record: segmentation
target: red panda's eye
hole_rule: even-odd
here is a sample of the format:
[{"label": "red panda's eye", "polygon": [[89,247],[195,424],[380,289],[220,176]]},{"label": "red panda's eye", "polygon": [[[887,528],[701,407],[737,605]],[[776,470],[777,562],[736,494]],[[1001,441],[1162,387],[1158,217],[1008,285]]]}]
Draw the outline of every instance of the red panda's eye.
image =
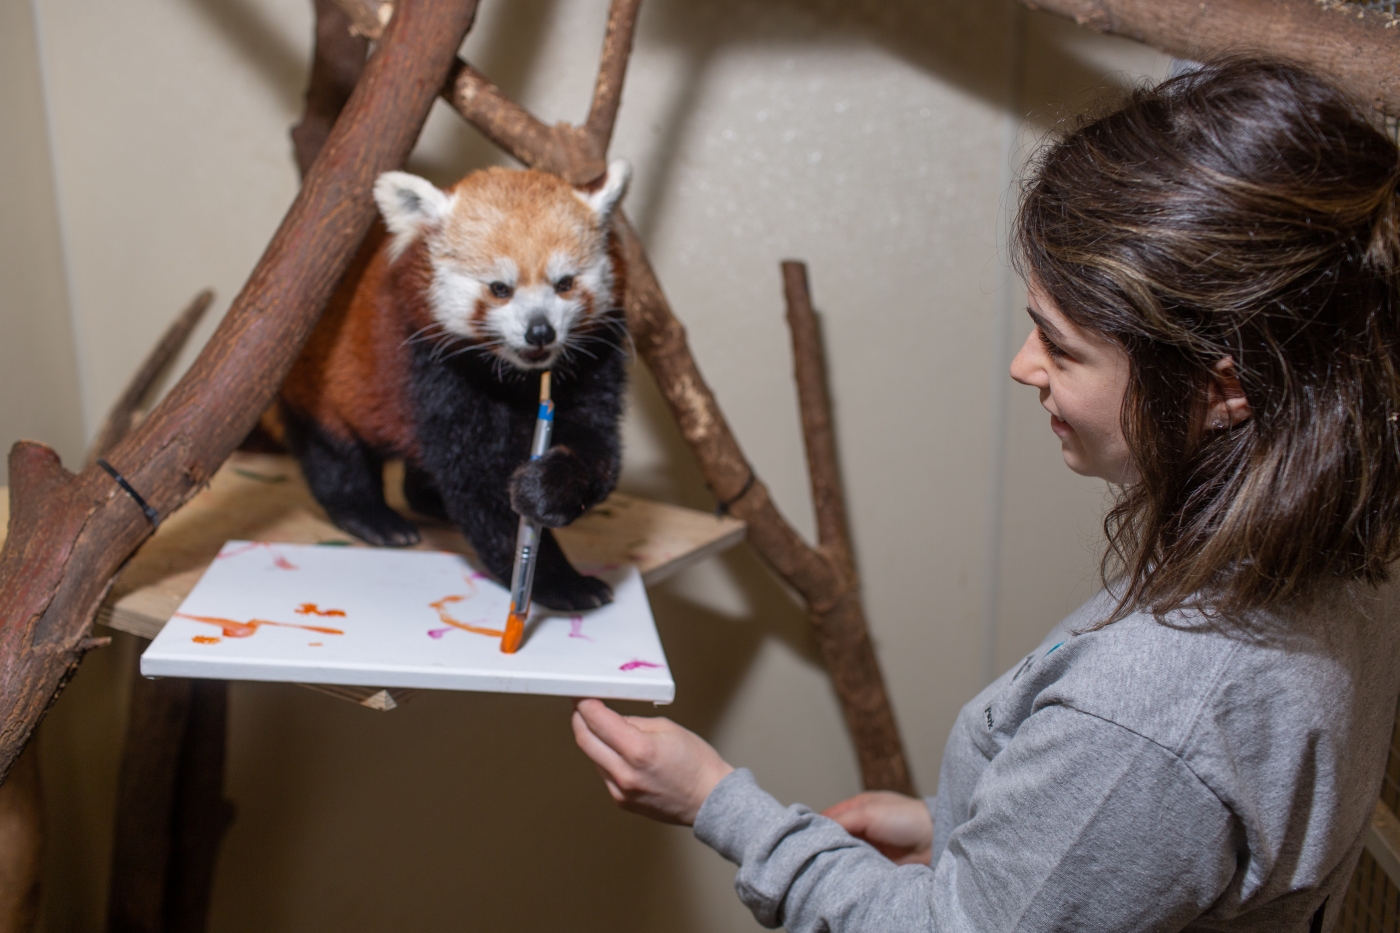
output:
[{"label": "red panda's eye", "polygon": [[566,275],[555,282],[554,286],[557,293],[563,294],[571,290],[574,285],[574,277],[571,275]]},{"label": "red panda's eye", "polygon": [[489,288],[493,296],[499,299],[505,299],[510,297],[514,290],[508,285],[499,281],[490,282]]}]

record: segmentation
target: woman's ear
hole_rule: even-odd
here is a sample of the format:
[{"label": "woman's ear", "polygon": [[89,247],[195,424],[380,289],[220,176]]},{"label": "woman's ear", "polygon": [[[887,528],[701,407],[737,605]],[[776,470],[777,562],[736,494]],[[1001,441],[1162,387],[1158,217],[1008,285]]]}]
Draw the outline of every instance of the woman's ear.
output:
[{"label": "woman's ear", "polygon": [[1252,409],[1238,379],[1236,366],[1232,356],[1224,356],[1213,366],[1213,377],[1209,385],[1204,430],[1209,431],[1226,430],[1252,417]]}]

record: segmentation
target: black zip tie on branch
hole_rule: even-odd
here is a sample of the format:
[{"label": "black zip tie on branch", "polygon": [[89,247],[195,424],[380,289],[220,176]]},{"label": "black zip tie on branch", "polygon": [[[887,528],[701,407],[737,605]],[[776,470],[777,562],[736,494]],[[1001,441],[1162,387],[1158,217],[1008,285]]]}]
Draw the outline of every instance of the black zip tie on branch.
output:
[{"label": "black zip tie on branch", "polygon": [[142,497],[124,477],[109,463],[105,459],[99,458],[95,462],[108,473],[121,488],[125,492],[136,502],[153,528],[158,528],[160,521],[160,516]]},{"label": "black zip tie on branch", "polygon": [[722,500],[718,501],[715,510],[716,517],[721,517],[728,514],[730,507],[744,497],[751,489],[755,483],[756,477],[752,469],[750,468],[747,479],[738,493],[726,501]]}]

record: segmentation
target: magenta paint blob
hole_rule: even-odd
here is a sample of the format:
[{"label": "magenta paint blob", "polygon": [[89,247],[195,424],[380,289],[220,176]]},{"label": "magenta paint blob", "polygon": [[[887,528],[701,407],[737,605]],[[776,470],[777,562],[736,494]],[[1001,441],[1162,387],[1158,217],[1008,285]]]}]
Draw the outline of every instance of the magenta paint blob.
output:
[{"label": "magenta paint blob", "polygon": [[619,670],[624,671],[630,671],[642,668],[651,668],[655,669],[662,668],[664,665],[639,659],[635,659],[619,666]]}]

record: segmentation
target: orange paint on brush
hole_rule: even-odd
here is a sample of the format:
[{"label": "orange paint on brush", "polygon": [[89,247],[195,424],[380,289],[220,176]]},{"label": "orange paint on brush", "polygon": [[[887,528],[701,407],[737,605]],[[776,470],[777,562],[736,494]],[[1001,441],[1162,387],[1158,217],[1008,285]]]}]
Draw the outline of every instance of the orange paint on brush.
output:
[{"label": "orange paint on brush", "polygon": [[501,642],[501,653],[514,654],[519,648],[523,637],[525,617],[511,608]]},{"label": "orange paint on brush", "polygon": [[218,637],[200,635],[192,637],[192,641],[199,644],[213,644],[220,643],[222,639]]},{"label": "orange paint on brush", "polygon": [[295,610],[296,614],[305,615],[313,615],[323,617],[345,617],[346,613],[342,610],[336,609],[320,610],[316,603],[303,603]]},{"label": "orange paint on brush", "polygon": [[449,604],[462,601],[467,597],[460,595],[450,595],[428,605],[437,611],[441,621],[445,624],[471,633],[494,637],[500,637],[504,635],[504,631],[468,624],[454,619],[446,609]]},{"label": "orange paint on brush", "polygon": [[199,616],[183,613],[176,613],[178,616],[206,624],[219,626],[225,638],[245,638],[254,635],[260,627],[265,625],[300,629],[330,635],[343,635],[344,631],[339,629],[255,619],[243,622],[216,617]]}]

